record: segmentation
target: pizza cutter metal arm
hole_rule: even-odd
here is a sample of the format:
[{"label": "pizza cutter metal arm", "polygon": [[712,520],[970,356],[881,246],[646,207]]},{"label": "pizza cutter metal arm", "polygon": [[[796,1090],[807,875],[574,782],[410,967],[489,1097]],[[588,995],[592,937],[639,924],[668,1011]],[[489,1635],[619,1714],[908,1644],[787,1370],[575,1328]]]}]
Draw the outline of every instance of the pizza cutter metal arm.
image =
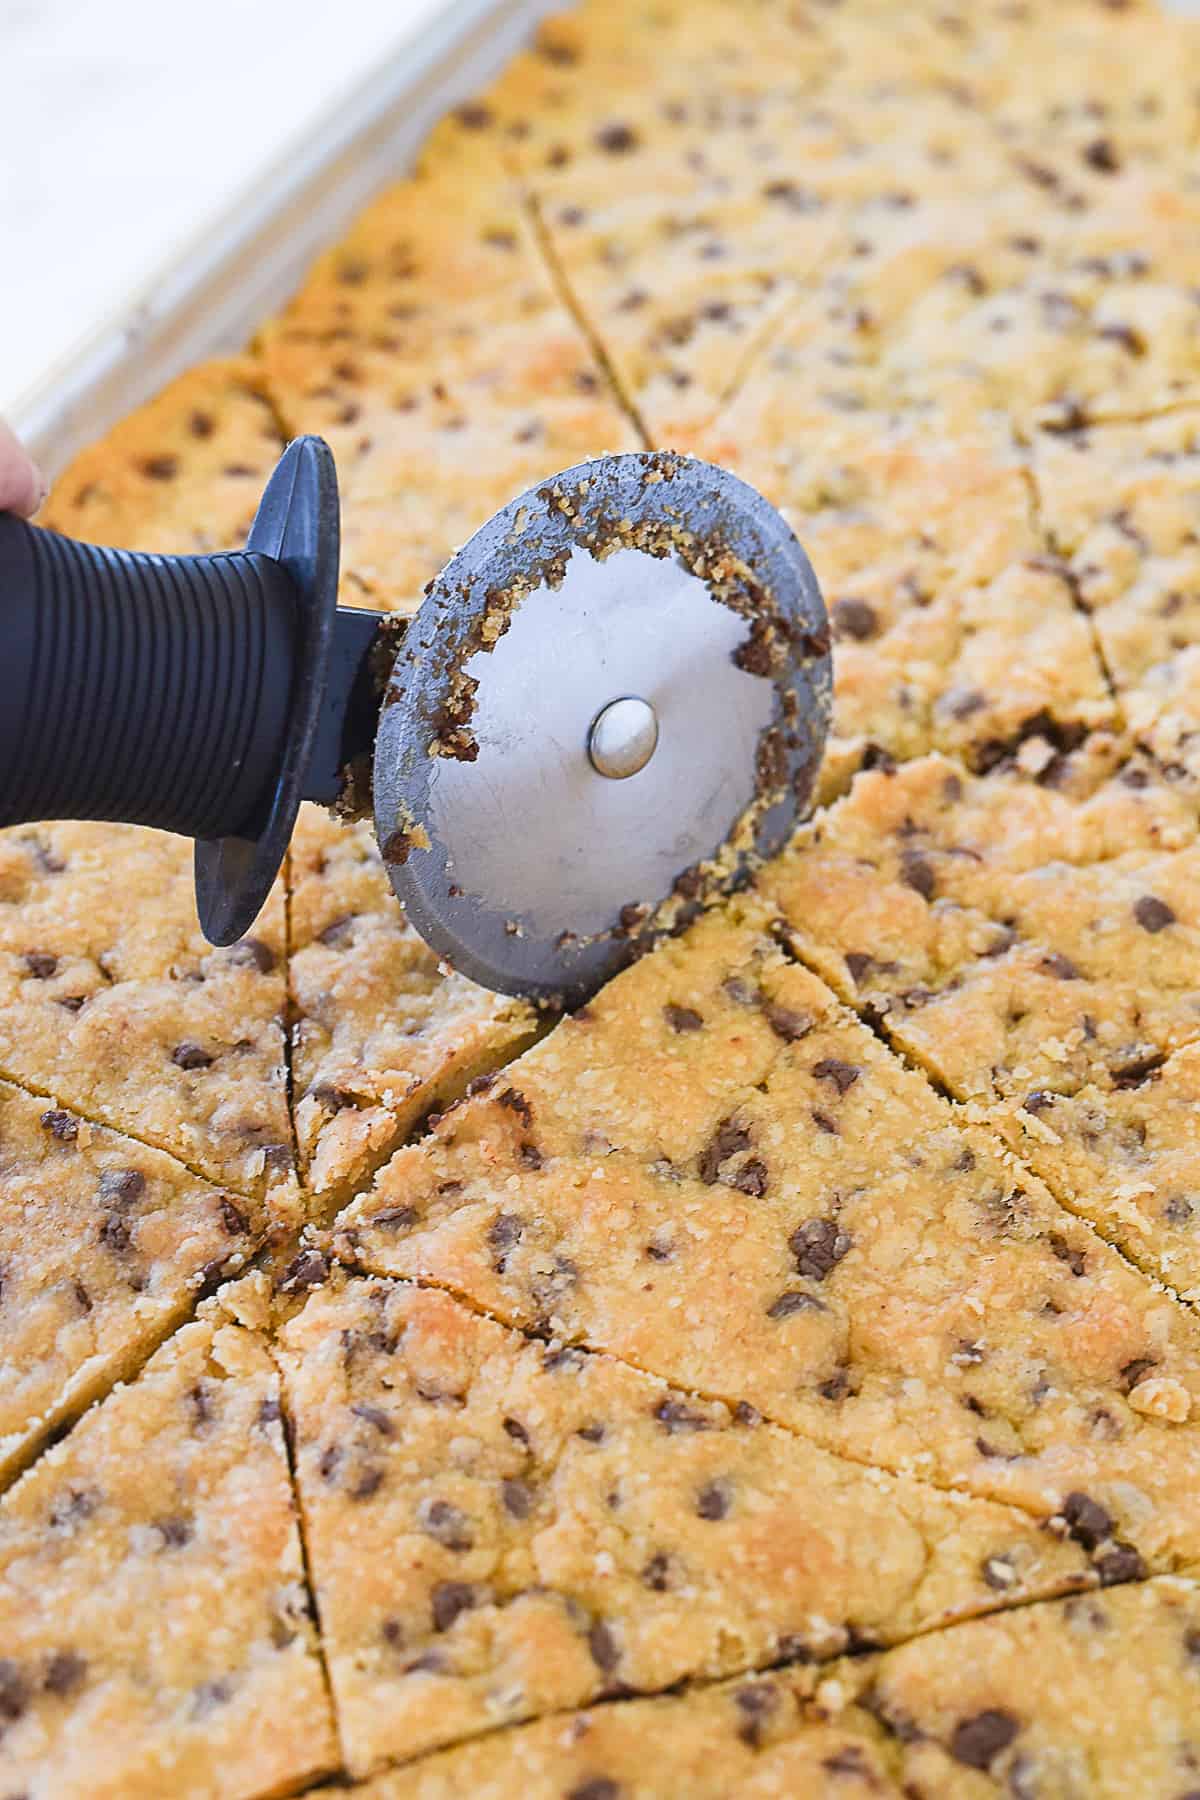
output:
[{"label": "pizza cutter metal arm", "polygon": [[289,445],[270,478],[243,553],[174,557],[97,548],[0,514],[0,826],[63,818],[117,821],[157,827],[195,838],[196,898],[203,933],[215,944],[230,944],[248,930],[269,892],[285,853],[301,800],[337,801],[349,766],[372,753],[380,705],[370,657],[385,615],[337,607],[339,516],[334,460],[322,439],[304,436]]}]

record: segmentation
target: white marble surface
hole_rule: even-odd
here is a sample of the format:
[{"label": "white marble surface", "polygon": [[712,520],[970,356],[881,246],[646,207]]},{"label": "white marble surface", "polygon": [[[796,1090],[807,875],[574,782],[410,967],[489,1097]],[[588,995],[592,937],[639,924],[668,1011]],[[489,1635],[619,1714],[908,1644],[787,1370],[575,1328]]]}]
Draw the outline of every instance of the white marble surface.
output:
[{"label": "white marble surface", "polygon": [[435,14],[453,8],[451,0],[233,0],[0,0],[0,412],[11,409],[138,292],[211,221],[220,218],[305,130]]}]

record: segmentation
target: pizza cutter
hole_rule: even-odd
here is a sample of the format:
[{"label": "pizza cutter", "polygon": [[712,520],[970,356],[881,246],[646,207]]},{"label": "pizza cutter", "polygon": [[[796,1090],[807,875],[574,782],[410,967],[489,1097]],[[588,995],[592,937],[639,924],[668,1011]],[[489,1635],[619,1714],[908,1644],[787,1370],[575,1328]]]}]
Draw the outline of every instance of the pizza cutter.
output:
[{"label": "pizza cutter", "polygon": [[411,923],[446,962],[489,988],[575,1006],[664,930],[676,928],[781,846],[812,794],[826,735],[831,689],[829,630],[815,575],[790,528],[762,497],[728,472],[678,454],[625,454],[578,465],[519,497],[489,521],[445,566],[412,619],[337,606],[339,516],[334,459],[319,437],[291,443],[269,480],[244,552],[178,557],[102,549],[0,516],[0,825],[64,818],[125,821],[194,837],[198,917],[210,942],[229,945],[249,929],[275,879],[303,798],[355,817],[369,809],[392,886]]}]

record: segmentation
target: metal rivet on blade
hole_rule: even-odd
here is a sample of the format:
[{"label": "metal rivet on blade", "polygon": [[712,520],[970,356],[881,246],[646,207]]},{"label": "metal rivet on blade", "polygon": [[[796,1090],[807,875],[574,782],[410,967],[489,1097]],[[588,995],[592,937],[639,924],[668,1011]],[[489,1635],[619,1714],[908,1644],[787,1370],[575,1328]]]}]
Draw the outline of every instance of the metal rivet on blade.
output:
[{"label": "metal rivet on blade", "polygon": [[638,696],[625,696],[612,701],[599,712],[591,726],[588,739],[588,754],[593,767],[602,776],[613,779],[625,779],[638,773],[648,764],[658,744],[658,719],[651,704]]}]

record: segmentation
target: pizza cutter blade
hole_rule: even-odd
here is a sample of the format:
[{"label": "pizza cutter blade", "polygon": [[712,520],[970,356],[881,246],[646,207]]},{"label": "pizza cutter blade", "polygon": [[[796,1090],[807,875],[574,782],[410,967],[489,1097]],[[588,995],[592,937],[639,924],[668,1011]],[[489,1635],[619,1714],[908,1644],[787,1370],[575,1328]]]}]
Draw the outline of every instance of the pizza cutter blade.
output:
[{"label": "pizza cutter blade", "polygon": [[210,941],[230,944],[250,927],[278,871],[302,798],[318,800],[352,816],[370,806],[389,878],[413,925],[447,962],[482,984],[544,1002],[575,1006],[665,930],[675,929],[780,847],[811,796],[823,750],[832,690],[828,624],[812,568],[788,526],[763,498],[728,472],[672,453],[616,456],[576,466],[519,498],[488,522],[440,573],[412,621],[337,606],[338,504],[332,456],[319,438],[292,443],[270,480],[244,553],[180,558],[103,550],[0,516],[0,826],[51,818],[107,819],[156,826],[195,837],[197,910]]}]

